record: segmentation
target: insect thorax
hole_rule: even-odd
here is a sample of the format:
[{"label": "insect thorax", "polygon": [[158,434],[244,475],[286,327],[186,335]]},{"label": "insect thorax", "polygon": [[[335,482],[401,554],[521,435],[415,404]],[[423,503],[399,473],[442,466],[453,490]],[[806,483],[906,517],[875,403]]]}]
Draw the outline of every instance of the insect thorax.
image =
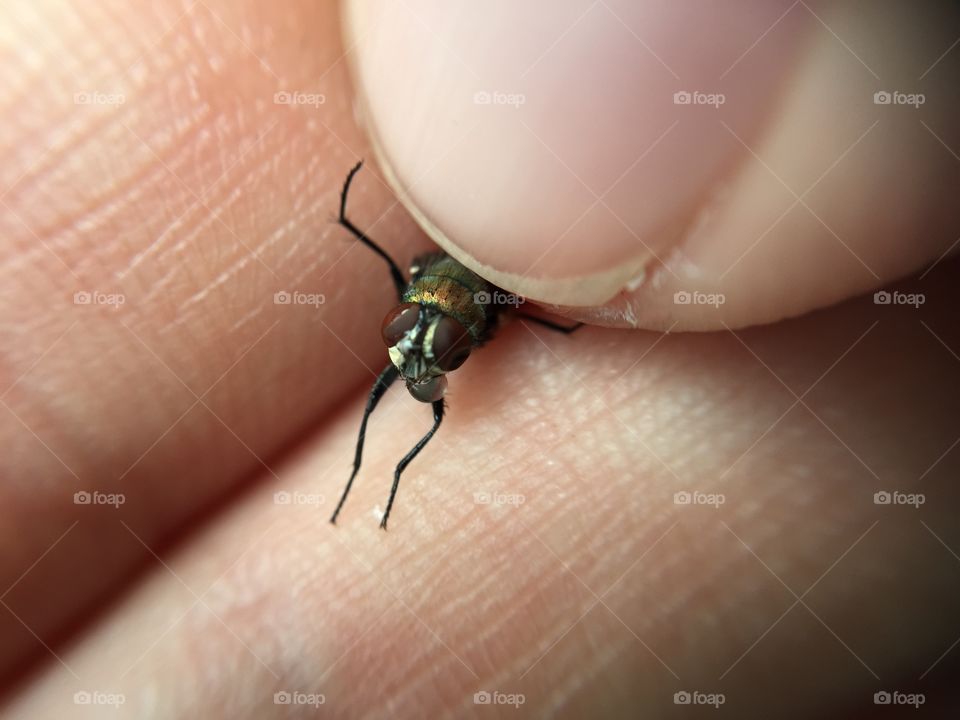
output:
[{"label": "insect thorax", "polygon": [[497,288],[444,252],[434,252],[415,258],[412,264],[412,278],[403,296],[403,302],[414,302],[437,310],[456,319],[470,332],[475,345],[482,344],[494,330],[497,313],[496,306],[490,301]]}]

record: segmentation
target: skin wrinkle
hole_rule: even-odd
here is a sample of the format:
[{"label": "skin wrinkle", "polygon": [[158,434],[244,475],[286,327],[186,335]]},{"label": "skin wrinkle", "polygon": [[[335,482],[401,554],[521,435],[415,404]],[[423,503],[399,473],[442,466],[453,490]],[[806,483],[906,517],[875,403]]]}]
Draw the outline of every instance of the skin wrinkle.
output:
[{"label": "skin wrinkle", "polygon": [[[126,189],[123,185],[117,187],[112,197],[108,196],[101,198],[99,206],[91,208],[92,220],[77,221],[74,231],[65,235],[63,245],[69,248],[71,243],[78,244],[81,238],[93,235],[98,237],[109,236],[105,231],[112,229],[118,218],[131,207],[142,207],[146,188],[151,185],[151,178],[147,175],[161,176],[166,170],[145,163],[143,174],[130,180],[130,192],[124,193]],[[129,247],[123,233],[117,233],[109,252],[100,253],[104,255],[116,256],[125,254]],[[85,275],[93,268],[100,269],[103,260],[94,256],[86,263],[78,264],[75,268],[78,274]],[[161,215],[180,211],[167,205],[156,208],[153,217],[143,219],[144,225],[153,225]],[[79,228],[80,222],[98,222],[94,227]],[[114,280],[123,280],[124,273],[116,271],[112,273]]]},{"label": "skin wrinkle", "polygon": [[[47,175],[62,164],[77,148],[88,140],[95,138],[99,139],[98,134],[111,124],[112,113],[105,112],[95,115],[93,124],[86,116],[83,120],[76,120],[76,107],[66,113],[62,117],[56,119],[57,132],[52,134],[55,141],[39,144],[34,152],[23,154],[28,158],[26,171],[11,179],[10,186],[5,188],[4,197],[9,200],[15,199],[15,190],[30,177]],[[23,141],[18,135],[16,141],[9,144],[15,147]],[[51,134],[49,131],[44,135],[49,142]],[[22,164],[13,162],[14,168]]]},{"label": "skin wrinkle", "polygon": [[232,334],[244,329],[252,320],[261,315],[264,311],[264,307],[256,307],[231,325],[229,332]]},{"label": "skin wrinkle", "polygon": [[[369,509],[382,503],[393,465],[425,420],[396,394],[379,409],[355,507],[334,532],[315,511],[273,505],[274,479],[260,484],[163,557],[200,592],[272,523],[281,522],[208,600],[282,678],[275,679],[203,608],[147,654],[127,678],[128,714],[153,704],[166,713],[263,717],[277,712],[271,693],[297,682],[305,689],[357,639],[361,640],[322,682],[332,714],[374,715],[377,702],[403,716],[439,697],[439,717],[472,708],[471,693],[482,686],[419,622],[397,606],[367,636],[359,636],[394,599],[362,568],[365,561],[399,592],[415,579],[408,602],[474,668],[514,658],[555,638],[592,597],[562,570],[550,553],[515,522],[518,513],[598,593],[678,515],[683,521],[618,584],[607,603],[686,680],[705,667],[712,682],[794,599],[709,513],[682,514],[669,503],[676,479],[592,398],[651,346],[648,336],[590,330],[566,342],[544,333],[545,347],[516,325],[458,375],[448,431],[416,464],[401,488],[396,530],[378,535]],[[306,465],[277,467],[283,488],[337,494],[348,466],[369,365],[383,360],[381,347],[366,338],[391,298],[389,288],[374,286],[383,265],[370,258],[344,262],[316,285],[335,301],[319,315],[297,316],[243,302],[267,286],[240,287],[230,304],[161,344],[157,340],[166,309],[138,307],[132,327],[199,392],[277,318],[284,320],[207,401],[273,465],[269,425],[286,433],[328,422],[301,450]],[[886,314],[866,300],[852,319],[849,305],[790,325],[754,330],[744,338],[798,393],[818,376],[874,315],[884,337],[851,353],[807,401],[885,480],[917,477],[955,438],[955,397],[937,381],[955,367],[949,354],[918,325],[917,335],[894,331],[916,316]],[[737,511],[730,526],[800,594],[860,532],[874,480],[825,429],[799,406],[721,484]],[[710,469],[710,444],[725,468],[792,399],[735,338],[671,336],[641,361],[605,400],[684,479]],[[62,395],[72,413],[44,421],[71,429],[61,442],[83,449],[81,477],[109,476],[130,450],[135,457],[173,420],[176,401],[193,399],[110,315],[88,315],[18,388],[24,404],[41,405],[36,388],[74,385]],[[897,530],[904,517],[890,512],[875,531],[911,540],[880,554],[872,534],[806,599],[885,680],[896,675],[876,663],[879,656],[922,670],[946,649],[941,637],[955,636],[949,606],[957,588],[933,574],[926,552],[937,541]],[[618,687],[620,705],[670,710],[670,675],[603,607],[596,607],[527,677],[528,710],[543,713],[563,686],[570,716],[608,707],[595,697]],[[123,516],[152,546],[185,511],[235,489],[219,464],[255,459],[201,407],[144,460],[127,491],[137,499],[136,517]],[[154,618],[175,618],[194,598],[159,565],[71,648],[56,647],[85,680],[108,688],[165,627]],[[836,696],[800,693],[775,675],[795,666],[860,693],[871,677],[818,622],[799,606],[729,676],[738,683],[762,678],[802,715],[818,714]],[[86,583],[105,567],[124,568],[119,548],[140,548],[124,529],[108,543],[78,535],[97,554],[85,555],[71,539],[24,580],[18,610],[41,588],[58,587],[81,565],[88,570],[69,590],[80,606],[89,596]],[[36,487],[28,528],[9,540],[12,580],[43,551],[23,540],[72,517]],[[68,674],[54,660],[20,700],[54,703],[25,716],[76,714]],[[192,264],[166,302],[180,300],[224,269],[221,255],[191,246],[171,261]],[[895,634],[879,645],[860,627],[896,617],[898,601],[930,616],[931,629],[917,639]],[[316,204],[334,208],[341,170],[354,159],[331,136],[312,149],[330,171],[317,180]],[[932,500],[924,516],[935,529],[950,528],[950,456],[924,483]],[[496,490],[524,492],[531,501],[519,509],[474,507],[467,475]],[[296,272],[331,246],[330,262],[349,249],[349,239],[329,232],[301,239]],[[45,332],[24,345],[5,343],[4,362],[15,378],[54,338]],[[69,501],[57,462],[38,446],[20,483],[39,475]],[[383,223],[383,239],[400,258],[409,257],[417,241],[407,220]],[[951,300],[931,294],[924,318],[956,348],[947,312]],[[624,473],[578,450],[581,443],[624,455],[635,475],[613,483],[608,476]],[[63,269],[50,257],[23,285],[43,291],[38,275],[63,288]],[[235,208],[254,240],[276,229],[260,213]],[[286,217],[283,194],[270,182],[248,191]],[[264,319],[232,343],[224,331],[247,311]],[[593,648],[620,642],[618,661],[598,672]],[[875,577],[894,577],[908,570],[916,601]],[[358,220],[377,217],[387,205],[371,193],[358,210]],[[458,622],[450,599],[477,604],[477,621]],[[907,342],[915,350],[911,358],[867,361]],[[98,434],[101,419],[130,424],[130,435]],[[358,353],[359,361],[328,333],[315,333],[319,316]],[[792,460],[811,469],[808,476],[769,472]],[[886,422],[878,409],[912,411],[910,423]],[[22,648],[23,627],[13,626],[9,648]],[[151,286],[149,262],[130,282]],[[50,619],[26,617],[46,639]],[[248,612],[259,588],[269,588],[256,612]],[[13,425],[13,442],[38,444]],[[77,311],[64,296],[57,320]],[[115,590],[122,578],[100,576],[101,586]],[[865,616],[860,625],[844,616],[846,606]],[[182,457],[213,462],[192,470]],[[86,514],[76,533],[100,522]],[[553,427],[550,442],[532,430]],[[526,554],[537,572],[524,573]]]},{"label": "skin wrinkle", "polygon": [[[29,123],[25,134],[20,133],[21,127],[17,127],[10,135],[17,142],[4,142],[3,146],[12,150],[4,156],[3,172],[7,172],[7,167],[11,171],[19,165],[14,159],[16,155],[25,158],[31,165],[46,147],[49,140],[49,133],[33,123]],[[49,74],[50,62],[45,64],[41,60],[34,75],[26,77],[24,85],[26,91],[21,95],[11,99],[14,107],[29,107],[31,99],[43,97],[36,92],[37,88],[52,82]],[[62,128],[73,115],[68,111],[56,118],[56,128]],[[24,152],[34,138],[36,142],[30,152]],[[57,52],[47,52],[47,57],[57,57]],[[54,103],[50,107],[60,107],[62,103]],[[8,66],[5,62],[4,66],[13,68],[17,66],[12,63]]]},{"label": "skin wrinkle", "polygon": [[[45,163],[35,168],[32,174],[43,174],[62,162],[68,151],[75,151],[77,145],[83,145],[87,139],[96,138],[98,133],[103,131],[105,126],[110,123],[117,113],[103,112],[98,117],[99,122],[92,125],[88,124],[80,124],[80,127],[85,128],[85,132],[76,138],[68,138],[68,141],[61,144],[61,148],[58,153],[50,152],[44,157]],[[135,174],[131,180],[131,184],[136,182]],[[188,143],[183,144],[187,147]]]},{"label": "skin wrinkle", "polygon": [[[210,227],[218,227],[229,235],[229,227],[222,218],[237,201],[242,199],[243,195],[239,189],[233,189],[226,198],[215,204],[204,198],[204,202],[199,202],[190,213],[198,214],[206,218],[203,222],[174,246],[161,254],[165,260],[182,256],[186,248],[200,236],[202,231]],[[221,279],[230,277],[244,267],[255,262],[260,263],[254,258],[261,255],[261,249],[270,245],[269,238],[258,245],[251,247],[249,243],[244,246],[238,244],[236,251],[239,257],[231,267],[221,273]],[[151,295],[156,295],[163,291],[178,270],[183,270],[177,263],[171,262],[169,272],[158,281]],[[181,306],[181,310],[186,309],[195,302],[196,295],[204,296],[217,282],[202,289],[192,297],[186,299]],[[181,317],[177,319],[176,324],[184,322],[185,318]]]},{"label": "skin wrinkle", "polygon": [[[573,627],[574,620],[587,613],[587,617],[597,608],[589,609],[594,600],[586,595],[586,591],[580,588],[580,600],[575,605],[564,608],[569,612],[569,617],[558,617],[540,632],[542,639],[530,649],[516,655],[510,663],[495,662],[491,668],[484,668],[488,672],[493,671],[493,675],[487,682],[494,687],[514,687],[517,683],[517,677],[532,668],[529,678],[536,682],[536,672],[545,670],[538,660],[562,642],[569,639],[571,633],[577,633],[583,629],[582,621]],[[501,645],[499,655],[509,652],[502,642],[497,642],[496,635],[491,634],[490,638],[485,638],[489,644]],[[560,681],[567,673],[566,669],[559,667],[553,667],[553,677]],[[546,585],[544,595],[549,596],[556,582]],[[555,684],[551,682],[541,682],[545,689]],[[548,574],[545,567],[544,576]]]},{"label": "skin wrinkle", "polygon": [[[223,183],[227,176],[219,173],[217,179],[210,185],[200,190],[189,191],[188,204],[194,207],[186,213],[200,213],[208,217],[194,229],[193,233],[185,236],[170,249],[164,252],[165,239],[172,235],[184,218],[180,216],[152,243],[135,255],[127,267],[120,272],[121,276],[128,274],[144,262],[156,255],[160,258],[181,253],[185,247],[195,239],[204,228],[218,223],[219,210],[230,207],[230,203],[225,203],[222,207],[211,203],[210,198],[212,191]],[[181,149],[179,155],[186,153],[196,154],[196,150],[191,148],[189,142],[189,134],[183,134],[176,139],[176,146]],[[177,166],[174,162],[167,172],[172,172],[177,182],[191,188],[177,171]],[[229,194],[231,201],[235,201],[242,196],[239,187],[234,187]],[[224,168],[227,175],[235,168],[237,160],[231,165],[220,163],[217,167]],[[266,176],[270,168],[255,168],[252,172],[259,172],[261,177]],[[214,118],[201,118],[205,122],[211,122]],[[258,134],[251,143],[264,137]],[[203,126],[198,126],[194,132],[200,132]],[[170,146],[175,146],[171,141]]]},{"label": "skin wrinkle", "polygon": [[[172,221],[146,249],[137,254],[126,267],[118,274],[123,278],[155,254],[157,263],[166,262],[181,255],[184,249],[193,243],[200,234],[209,227],[220,226],[217,210],[218,205],[213,205],[204,197],[197,198],[191,194],[187,198],[188,209]],[[187,215],[200,215],[204,218],[169,249],[164,249],[165,239],[176,234],[181,226],[190,226],[191,224],[187,219]],[[176,269],[176,264],[171,262],[171,272]],[[147,295],[146,299],[150,300],[151,296]]]},{"label": "skin wrinkle", "polygon": [[[383,696],[385,710],[392,707],[400,708],[405,698],[424,707],[433,699],[450,697],[449,687],[444,684],[443,680],[451,675],[467,675],[467,671],[453,656],[449,656],[449,660],[439,663],[439,667],[432,667],[427,653],[431,643],[441,645],[427,631],[417,624],[426,641],[416,644],[422,648],[420,654],[413,657],[414,662],[407,666],[406,673],[401,675],[395,675],[378,690]],[[376,716],[374,712],[364,713],[364,717]],[[426,660],[426,662],[415,662],[418,660]],[[417,622],[411,619],[411,624]],[[388,660],[385,665],[390,665]]]},{"label": "skin wrinkle", "polygon": [[[253,254],[248,254],[245,249],[238,249],[242,253],[236,261],[219,275],[213,282],[186,299],[180,306],[181,311],[187,310],[191,306],[201,301],[215,288],[230,281],[240,270],[254,262],[253,255],[263,257],[265,249],[275,247],[284,236],[276,231],[257,245],[248,244]],[[245,196],[239,186],[231,191],[228,200],[215,205],[209,202],[209,188],[203,197],[207,206],[212,208],[211,220],[224,214]],[[255,167],[244,179],[236,181],[241,186],[250,185],[263,178],[270,168]],[[153,296],[163,292],[176,273],[178,267],[172,264],[170,271],[155,282]],[[182,253],[189,243],[194,242],[203,228],[198,229],[169,250],[169,254]],[[167,330],[192,320],[191,315],[181,314]],[[289,257],[297,252],[300,247],[294,243],[285,256]],[[206,214],[206,209],[201,204],[195,211]],[[301,218],[295,218],[287,222],[291,225],[296,225]],[[312,213],[321,203],[315,202],[308,212]],[[230,178],[222,177],[217,181],[217,185]],[[316,268],[315,264],[308,268],[308,272]],[[299,280],[307,273],[301,273]],[[306,212],[300,217],[307,217]]]},{"label": "skin wrinkle", "polygon": [[[165,238],[178,232],[181,227],[190,228],[188,232],[176,247],[164,252],[156,261],[158,265],[162,261],[175,260],[169,263],[166,274],[157,276],[155,280],[151,280],[149,288],[143,298],[145,303],[151,303],[161,296],[178,272],[183,274],[183,268],[175,262],[178,251],[192,244],[194,239],[199,236],[202,231],[217,224],[215,215],[199,204],[182,215],[165,228],[155,241],[151,243],[147,251],[156,247],[159,254],[159,245]],[[141,263],[135,258],[118,275],[123,279]],[[202,221],[196,224],[186,219],[188,215],[200,215],[204,217]]]},{"label": "skin wrinkle", "polygon": [[[570,672],[563,680],[550,688],[548,704],[545,708],[546,715],[557,716],[567,702],[576,696],[577,692],[591,681],[602,680],[615,665],[623,650],[629,644],[622,638],[612,639],[605,645],[595,644],[591,654],[596,660],[595,664],[578,677],[576,672]],[[626,698],[619,704],[609,702],[618,695],[623,696],[622,689],[611,687],[611,683],[604,683],[606,686],[600,696],[601,707],[606,706],[612,711],[627,704]],[[469,709],[465,701],[463,710]],[[572,682],[566,678],[574,677]]]},{"label": "skin wrinkle", "polygon": [[[126,335],[121,331],[121,350],[124,343],[129,344],[133,343],[132,346],[137,348],[137,353],[141,355],[146,351],[136,345],[134,340],[130,336]],[[204,338],[202,333],[200,333],[197,338],[200,341],[196,343],[187,343],[187,347],[197,347],[199,353],[199,348],[202,348],[205,344],[209,344],[209,341]],[[144,441],[143,445],[137,448],[136,454],[139,454],[143,448],[148,446],[154,440],[156,436],[149,436],[150,432],[149,426],[145,429],[148,436]],[[160,377],[166,377],[168,373],[165,369],[158,368]],[[201,409],[200,409],[196,415],[197,417],[201,416],[206,415],[206,411]],[[180,437],[184,433],[176,432],[169,437],[172,439],[175,437]],[[141,415],[141,419],[146,420],[147,423],[151,422],[149,421],[150,415]],[[149,357],[147,360],[148,365],[152,370],[154,366],[155,367]],[[164,422],[162,416],[162,412],[158,414],[157,418],[160,423]],[[96,385],[96,380],[95,375],[90,377],[90,382]],[[176,382],[173,386],[175,392],[180,391]],[[162,423],[155,432],[159,433],[164,427]],[[146,461],[141,467],[141,469],[146,468],[148,464],[153,464]],[[195,423],[192,422],[193,418],[190,418],[191,424],[190,426],[185,425],[185,427],[195,426]],[[46,561],[46,565],[49,565],[51,560],[55,560],[55,558],[51,558]],[[48,371],[49,367],[45,368],[40,368],[40,370],[44,371]],[[353,338],[347,335],[348,341],[353,341]],[[169,382],[174,382],[171,377],[167,382],[169,388]],[[64,348],[68,353],[70,348],[68,346]],[[96,370],[96,363],[90,367]],[[217,449],[214,445],[211,449],[213,449],[215,453]],[[351,373],[346,373],[345,376],[349,378]],[[303,412],[299,409],[295,409],[294,412]],[[48,262],[46,266],[48,267],[53,264]],[[41,571],[46,568],[40,568],[37,570]],[[162,446],[156,449],[158,450],[162,450]],[[148,344],[151,338],[147,337]],[[47,372],[44,372],[44,375],[41,375],[42,378]],[[34,622],[35,627],[39,627]],[[41,450],[39,451],[42,453],[45,451]],[[216,331],[216,329],[214,326],[213,330]],[[38,340],[38,342],[42,342],[42,340]],[[73,345],[72,341],[69,345]],[[51,359],[55,360],[58,358],[53,358]],[[109,383],[106,387],[110,387]],[[55,461],[51,460],[55,465]],[[34,278],[37,275],[34,273]],[[201,359],[198,356],[197,360]],[[135,459],[132,456],[131,459]],[[182,513],[182,510],[178,511]],[[81,590],[83,588],[77,588]],[[12,600],[9,597],[8,600]],[[6,646],[8,648],[12,646]],[[125,469],[125,464],[123,466]],[[78,545],[74,547],[79,547]],[[41,350],[44,348],[40,348]],[[320,200],[317,201],[320,202]],[[244,453],[246,452],[242,451]]]},{"label": "skin wrinkle", "polygon": [[[118,195],[111,197],[106,195],[99,199],[98,207],[104,211],[114,214],[125,211],[129,212],[129,207],[140,207],[139,199],[144,190],[133,183],[142,182],[144,188],[149,186],[149,176],[161,177],[168,172],[162,168],[153,167],[151,172],[145,167],[145,172],[141,177],[131,180],[130,188],[137,191],[125,197]],[[78,245],[77,241],[72,241],[73,236],[79,239],[91,233],[61,233],[58,245],[67,248]],[[85,264],[81,262],[74,263],[78,273],[85,273],[90,266],[99,268],[99,264],[96,260],[92,259]],[[115,251],[125,239],[119,234],[109,252],[99,254],[111,257],[120,254]],[[34,257],[43,255],[49,252],[46,248],[41,248],[28,255],[29,261],[34,261]],[[125,272],[114,273],[115,277],[122,279]],[[162,209],[158,209],[158,214],[166,212]],[[86,255],[82,255],[77,259],[82,259]],[[114,217],[110,217],[111,223]]]},{"label": "skin wrinkle", "polygon": [[[21,236],[26,249],[16,266],[36,266],[42,258],[54,252],[66,266],[68,272],[79,278],[89,274],[91,267],[95,269],[95,275],[100,275],[104,257],[115,255],[120,247],[120,240],[107,237],[101,245],[91,245],[88,252],[76,251],[85,244],[77,241],[80,237],[90,236],[90,232],[79,232],[75,223],[80,222],[75,219],[64,221],[58,233],[44,243],[37,242],[37,234],[32,230],[29,215],[22,219],[26,226],[18,222],[14,236]],[[20,202],[34,202],[38,207],[47,202],[48,198],[27,198]],[[109,196],[104,196],[100,203],[109,200]]]},{"label": "skin wrinkle", "polygon": [[[535,659],[535,656],[542,652],[545,648],[549,646],[549,642],[544,642],[544,647],[539,649],[534,652],[533,656],[528,659],[521,657],[517,664],[524,664],[529,665],[530,662]],[[535,587],[541,584],[538,579],[534,578],[529,585]],[[539,543],[538,543],[531,538],[530,544],[539,547]],[[482,596],[484,594],[481,587],[478,591],[478,594]],[[559,635],[560,631],[566,628],[560,628],[556,631],[555,635]],[[523,556],[527,554],[523,552],[518,552],[517,554]]]},{"label": "skin wrinkle", "polygon": [[[218,280],[225,279],[244,267],[254,261],[252,256],[261,257],[266,254],[264,250],[274,248],[289,230],[297,229],[304,219],[316,214],[319,207],[319,202],[315,202],[304,212],[296,214],[258,244],[251,245],[252,254],[245,254],[221,275]],[[232,191],[229,197],[229,201],[222,204],[225,209],[233,208],[236,200],[246,193],[238,187]],[[294,240],[290,248],[280,259],[281,263],[293,256],[300,247]],[[184,309],[202,297],[195,296],[190,298],[183,304]],[[247,178],[240,184],[255,185],[255,180],[261,180],[262,178]],[[200,295],[204,295],[213,287],[203,290]]]},{"label": "skin wrinkle", "polygon": [[167,332],[179,325],[196,322],[194,318],[186,313],[191,307],[203,301],[215,290],[223,286],[237,275],[245,268],[256,263],[253,255],[259,255],[262,248],[270,244],[269,239],[264,243],[253,249],[253,253],[244,253],[225,270],[208,284],[190,296],[179,305],[179,310],[176,320],[167,328]]},{"label": "skin wrinkle", "polygon": [[[207,189],[196,187],[188,180],[184,180],[184,168],[205,173],[227,166],[215,158],[206,158],[204,150],[213,147],[209,141],[211,124],[215,126],[220,119],[212,109],[202,106],[193,112],[188,120],[181,115],[174,124],[173,131],[162,127],[143,134],[135,131],[135,141],[143,146],[143,151],[159,161],[161,165],[177,183],[187,190],[191,198],[198,197],[203,198]],[[139,116],[130,120],[143,120]]]}]

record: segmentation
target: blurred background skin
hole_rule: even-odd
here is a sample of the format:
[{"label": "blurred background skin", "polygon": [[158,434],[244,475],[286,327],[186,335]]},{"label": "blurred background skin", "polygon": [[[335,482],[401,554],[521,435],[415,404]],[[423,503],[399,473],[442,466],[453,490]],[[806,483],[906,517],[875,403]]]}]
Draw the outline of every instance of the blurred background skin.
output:
[{"label": "blurred background skin", "polygon": [[[960,538],[956,532],[958,407],[957,262],[947,257],[958,237],[957,9],[948,3],[744,3],[720,13],[709,4],[494,5],[487,14],[451,3],[203,3],[3,3],[0,148],[0,425],[5,453],[0,465],[0,665],[12,717],[281,717],[314,709],[274,704],[275,692],[324,693],[327,714],[472,715],[477,690],[523,693],[525,714],[680,715],[676,691],[724,692],[723,714],[874,716],[875,691],[924,692],[927,714],[945,713],[953,702]],[[339,528],[329,528],[326,512],[346,477],[363,399],[385,356],[375,329],[394,299],[383,265],[330,222],[345,171],[361,156],[370,159],[350,204],[356,220],[404,263],[430,243],[407,210],[444,246],[506,287],[603,326],[709,331],[681,334],[589,328],[565,339],[513,324],[451,379],[450,419],[402,484],[390,534],[377,532],[373,511],[384,502],[393,465],[430,421],[403,393],[389,395],[372,423],[365,465]],[[719,107],[673,104],[684,89],[725,94]],[[121,708],[75,704],[75,692],[122,693]],[[880,491],[924,494],[921,507],[875,505]],[[677,505],[676,492],[723,494],[721,507]],[[476,492],[523,495],[520,507],[476,504]],[[278,291],[322,294],[316,305],[276,305]],[[921,104],[874,104],[876,91],[924,96]],[[118,506],[76,504],[76,492],[116,496]],[[677,292],[725,298],[718,304],[677,303]],[[876,288],[915,300],[876,304]],[[277,504],[276,491],[315,501]]]}]

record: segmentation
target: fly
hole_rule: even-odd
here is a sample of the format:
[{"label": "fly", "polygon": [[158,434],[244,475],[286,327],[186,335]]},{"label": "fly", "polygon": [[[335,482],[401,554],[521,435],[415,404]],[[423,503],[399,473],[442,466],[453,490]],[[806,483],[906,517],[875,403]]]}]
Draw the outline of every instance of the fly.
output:
[{"label": "fly", "polygon": [[[447,374],[462,366],[472,352],[492,337],[504,306],[493,301],[503,295],[502,291],[442,251],[426,253],[415,258],[410,269],[410,281],[406,280],[393,258],[354,225],[346,216],[347,196],[354,177],[363,165],[361,160],[348,173],[341,192],[338,222],[387,263],[400,303],[386,314],[380,331],[391,360],[378,377],[369,393],[359,432],[352,472],[330,521],[335,524],[360,467],[368,419],[389,387],[401,376],[413,398],[432,405],[433,426],[397,465],[388,501],[380,525],[385,531],[403,471],[437,432],[444,416]],[[555,330],[569,334],[582,325],[562,326],[544,319],[524,314],[525,318]]]}]

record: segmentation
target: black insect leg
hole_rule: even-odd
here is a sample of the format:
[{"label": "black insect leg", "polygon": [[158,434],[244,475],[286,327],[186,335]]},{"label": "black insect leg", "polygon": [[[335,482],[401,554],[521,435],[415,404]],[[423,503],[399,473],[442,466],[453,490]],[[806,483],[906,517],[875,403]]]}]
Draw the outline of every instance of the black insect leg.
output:
[{"label": "black insect leg", "polygon": [[519,316],[525,319],[539,324],[550,329],[566,334],[570,334],[584,325],[581,321],[570,326],[564,326],[546,319],[523,313],[518,313]]},{"label": "black insect leg", "polygon": [[381,257],[387,262],[399,298],[401,298],[406,287],[406,282],[397,264],[388,253],[378,246],[373,240],[369,238],[346,217],[346,208],[348,192],[353,179],[362,166],[364,161],[360,161],[350,170],[342,188],[338,222],[349,231],[360,241]]},{"label": "black insect leg", "polygon": [[335,510],[330,520],[331,523],[335,523],[338,515],[345,501],[360,467],[367,423],[369,417],[387,390],[398,377],[399,371],[391,362],[379,375],[369,395],[363,416],[356,448],[353,470]]},{"label": "black insect leg", "polygon": [[408,465],[426,445],[433,436],[441,424],[444,414],[444,402],[442,399],[432,402],[434,421],[433,427],[429,431],[400,462],[395,471],[395,476],[385,511],[380,524],[381,529],[386,530],[388,518],[397,492],[401,474]]}]

